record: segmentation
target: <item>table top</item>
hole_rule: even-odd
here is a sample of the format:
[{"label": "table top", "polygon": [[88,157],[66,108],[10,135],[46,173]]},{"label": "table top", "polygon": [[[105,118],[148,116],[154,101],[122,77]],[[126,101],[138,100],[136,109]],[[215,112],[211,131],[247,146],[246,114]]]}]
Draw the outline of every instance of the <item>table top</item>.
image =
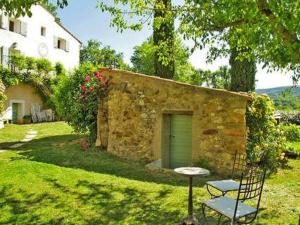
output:
[{"label": "table top", "polygon": [[206,176],[210,174],[209,170],[203,168],[197,167],[182,167],[174,169],[175,172],[182,175],[189,176]]}]

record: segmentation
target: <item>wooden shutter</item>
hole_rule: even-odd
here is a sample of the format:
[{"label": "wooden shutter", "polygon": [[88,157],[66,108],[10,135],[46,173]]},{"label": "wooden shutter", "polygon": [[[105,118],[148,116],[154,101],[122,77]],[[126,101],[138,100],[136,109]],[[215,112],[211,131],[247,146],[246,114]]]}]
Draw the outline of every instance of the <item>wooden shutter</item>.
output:
[{"label": "wooden shutter", "polygon": [[53,40],[54,42],[53,41],[54,45],[54,48],[58,48],[58,37],[54,36]]},{"label": "wooden shutter", "polygon": [[21,33],[22,35],[27,36],[27,23],[24,22],[20,22],[21,28]]},{"label": "wooden shutter", "polygon": [[3,14],[1,15],[0,16],[0,26],[2,29],[6,29],[7,31],[8,27],[8,17]]},{"label": "wooden shutter", "polygon": [[66,49],[65,49],[68,53],[69,51],[69,41],[66,41]]}]

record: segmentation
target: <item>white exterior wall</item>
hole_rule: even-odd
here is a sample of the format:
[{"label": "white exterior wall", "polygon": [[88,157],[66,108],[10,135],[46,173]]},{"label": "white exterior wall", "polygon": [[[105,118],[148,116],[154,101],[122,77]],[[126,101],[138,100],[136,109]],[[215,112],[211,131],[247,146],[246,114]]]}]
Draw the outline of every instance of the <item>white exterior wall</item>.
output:
[{"label": "white exterior wall", "polygon": [[[17,43],[17,50],[20,50],[21,54],[32,57],[39,58],[45,58],[49,60],[54,64],[57,62],[61,62],[67,70],[71,70],[79,65],[79,55],[80,51],[81,43],[68,32],[61,26],[55,22],[54,16],[46,10],[40,5],[35,5],[31,7],[32,17],[24,17],[18,18],[21,22],[26,23],[27,31],[25,36],[21,34],[9,31],[9,23],[7,23],[7,29],[0,28],[0,48],[5,47],[4,55],[8,54],[7,53],[7,49],[11,47],[13,43]],[[65,39],[68,43],[69,51],[62,50],[62,49],[55,48],[54,40],[56,37]],[[46,27],[46,35],[45,37],[41,35],[41,27]],[[2,14],[3,19],[8,21],[8,17],[3,15],[0,10],[0,15]],[[45,47],[41,49],[41,45],[42,46],[46,46],[47,51],[45,51]]]}]

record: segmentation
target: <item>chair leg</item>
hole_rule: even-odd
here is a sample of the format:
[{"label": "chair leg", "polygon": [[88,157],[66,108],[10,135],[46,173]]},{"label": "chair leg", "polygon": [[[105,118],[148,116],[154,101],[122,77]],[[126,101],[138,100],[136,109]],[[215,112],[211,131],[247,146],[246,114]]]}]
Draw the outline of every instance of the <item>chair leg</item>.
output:
[{"label": "chair leg", "polygon": [[218,220],[218,225],[220,225],[221,219],[223,215],[221,213]]},{"label": "chair leg", "polygon": [[204,219],[204,223],[207,225],[208,225],[208,223],[205,212],[205,204],[202,203],[202,212]]}]

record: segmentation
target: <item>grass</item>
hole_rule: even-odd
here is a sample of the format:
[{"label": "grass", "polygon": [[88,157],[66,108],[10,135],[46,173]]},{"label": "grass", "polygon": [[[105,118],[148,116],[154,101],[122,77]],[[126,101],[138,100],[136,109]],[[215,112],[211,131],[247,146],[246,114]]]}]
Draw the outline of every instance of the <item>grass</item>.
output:
[{"label": "grass", "polygon": [[20,125],[9,124],[5,126],[5,129],[0,129],[0,149],[2,148],[6,148],[11,145],[22,140],[25,136],[28,131],[29,131],[30,127],[29,125],[24,125],[20,126]]},{"label": "grass", "polygon": [[[146,171],[144,165],[125,161],[106,153],[93,151],[85,152],[81,149],[80,140],[81,136],[74,134],[71,128],[64,123],[54,123],[42,124],[27,126],[38,131],[38,138],[15,151],[7,151],[0,154],[0,224],[97,224],[114,225],[118,224],[131,225],[139,224],[168,225],[178,222],[187,215],[187,179],[167,173],[157,173]],[[261,206],[263,209],[259,214],[256,224],[278,225],[283,224],[297,224],[300,204],[300,160],[290,160],[290,168],[282,170],[267,180]],[[197,179],[194,190],[194,201],[195,213],[201,220],[200,205],[201,200],[210,198],[204,187],[205,179]],[[1,134],[9,133],[13,130],[10,126],[2,130]],[[19,131],[19,126],[14,128]]]},{"label": "grass", "polygon": [[292,149],[292,152],[298,154],[296,155],[300,155],[300,141],[298,142],[288,142],[287,147],[288,145],[288,148]]}]

